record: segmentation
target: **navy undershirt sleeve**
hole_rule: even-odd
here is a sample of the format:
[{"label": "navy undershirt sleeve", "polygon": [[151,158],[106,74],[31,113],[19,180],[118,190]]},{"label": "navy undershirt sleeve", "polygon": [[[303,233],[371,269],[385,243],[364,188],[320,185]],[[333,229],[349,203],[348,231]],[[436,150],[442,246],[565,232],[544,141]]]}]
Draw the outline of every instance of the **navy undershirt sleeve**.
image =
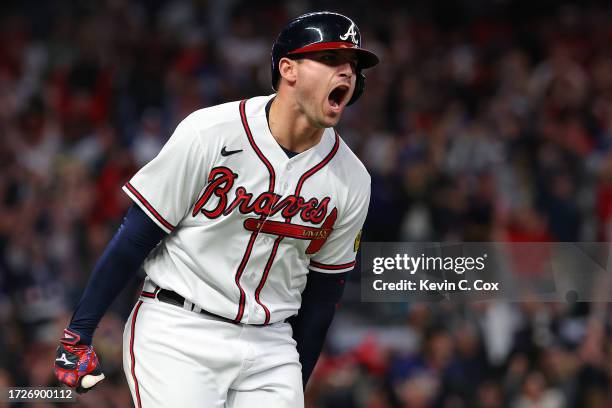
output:
[{"label": "navy undershirt sleeve", "polygon": [[293,330],[293,337],[297,344],[297,349],[302,367],[303,386],[305,387],[319,357],[330,325],[343,292],[346,279],[348,272],[343,273],[331,274],[309,271],[307,283],[302,295],[302,301],[299,313],[288,320]]},{"label": "navy undershirt sleeve", "polygon": [[81,336],[80,344],[91,344],[94,331],[102,317],[115,298],[126,285],[137,273],[144,260],[150,252],[167,234],[137,206],[133,205],[129,210],[117,232],[106,248],[103,254],[95,266],[81,299],[76,308],[68,328]]}]

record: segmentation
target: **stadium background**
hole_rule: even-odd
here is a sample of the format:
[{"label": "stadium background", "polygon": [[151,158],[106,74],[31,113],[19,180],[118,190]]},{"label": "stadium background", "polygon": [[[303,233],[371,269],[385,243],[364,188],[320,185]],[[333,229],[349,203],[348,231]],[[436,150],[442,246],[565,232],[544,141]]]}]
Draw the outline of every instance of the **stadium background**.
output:
[{"label": "stadium background", "polygon": [[[307,10],[327,9],[347,13],[359,23],[366,45],[381,56],[382,64],[368,73],[368,90],[359,102],[347,110],[338,130],[373,174],[372,201],[363,239],[367,241],[504,241],[513,242],[610,241],[612,229],[612,12],[606,2],[518,1],[509,0],[359,1],[197,1],[127,0],[38,2],[25,0],[0,3],[0,385],[55,385],[51,371],[54,348],[96,260],[111,237],[130,202],[119,187],[158,151],[177,123],[194,109],[269,92],[269,50],[274,37],[286,20]],[[608,303],[487,303],[479,306],[359,302],[359,274],[354,272],[307,395],[308,407],[611,407],[612,344]],[[102,322],[95,339],[108,378],[97,390],[78,400],[81,407],[126,407],[132,405],[121,368],[121,332],[139,285],[136,281],[122,293]]]}]

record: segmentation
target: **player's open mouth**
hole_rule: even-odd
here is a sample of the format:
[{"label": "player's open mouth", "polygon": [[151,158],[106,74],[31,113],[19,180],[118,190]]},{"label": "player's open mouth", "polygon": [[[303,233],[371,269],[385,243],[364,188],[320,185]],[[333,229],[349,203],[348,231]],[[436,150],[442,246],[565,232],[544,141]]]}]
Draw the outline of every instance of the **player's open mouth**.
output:
[{"label": "player's open mouth", "polygon": [[347,84],[342,84],[337,86],[332,90],[328,96],[329,103],[334,109],[338,109],[343,103],[347,101],[347,99],[350,88]]}]

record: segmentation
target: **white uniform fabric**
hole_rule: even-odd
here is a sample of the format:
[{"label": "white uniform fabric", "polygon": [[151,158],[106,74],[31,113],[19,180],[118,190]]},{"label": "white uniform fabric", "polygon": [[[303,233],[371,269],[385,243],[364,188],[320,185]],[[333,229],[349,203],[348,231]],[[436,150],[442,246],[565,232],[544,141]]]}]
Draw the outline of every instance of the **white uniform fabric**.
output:
[{"label": "white uniform fabric", "polygon": [[179,407],[184,408],[239,408],[256,407],[301,408],[304,404],[300,364],[289,324],[281,322],[265,326],[257,326],[229,323],[204,314],[199,314],[152,299],[142,298],[137,304],[126,324],[123,345],[124,371],[137,408]]},{"label": "white uniform fabric", "polygon": [[124,186],[124,190],[168,235],[144,262],[144,271],[161,288],[172,290],[209,312],[246,324],[267,324],[282,321],[298,312],[309,269],[320,272],[333,273],[349,271],[355,265],[356,247],[355,242],[366,217],[370,193],[370,178],[364,166],[331,128],[325,130],[320,143],[290,159],[271,134],[266,119],[265,105],[274,95],[216,106],[196,111],[181,122],[158,156],[146,165]]}]

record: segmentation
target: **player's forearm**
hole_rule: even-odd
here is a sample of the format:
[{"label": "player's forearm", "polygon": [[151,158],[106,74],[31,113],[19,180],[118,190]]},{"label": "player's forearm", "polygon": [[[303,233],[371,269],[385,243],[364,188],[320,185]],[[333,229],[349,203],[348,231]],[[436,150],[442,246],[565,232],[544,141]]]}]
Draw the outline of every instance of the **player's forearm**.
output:
[{"label": "player's forearm", "polygon": [[297,343],[297,350],[299,354],[302,367],[302,372],[303,386],[305,387],[320,355],[327,333],[335,312],[335,304],[317,303],[304,305],[300,310],[300,316],[295,316],[290,320],[293,330],[293,336]]},{"label": "player's forearm", "polygon": [[296,341],[302,367],[303,386],[305,387],[320,355],[330,325],[333,319],[337,304],[341,298],[347,273],[333,274],[327,274],[310,271],[307,284],[302,296],[302,302],[298,316],[292,317],[289,321],[293,330],[293,337]]},{"label": "player's forearm", "polygon": [[146,257],[165,235],[165,232],[152,221],[148,217],[140,208],[133,206],[124,219],[122,224],[98,261],[94,269],[80,301],[72,317],[69,329],[81,335],[81,343],[90,345],[93,333],[102,317],[116,297],[126,285],[130,279],[134,277]]}]

